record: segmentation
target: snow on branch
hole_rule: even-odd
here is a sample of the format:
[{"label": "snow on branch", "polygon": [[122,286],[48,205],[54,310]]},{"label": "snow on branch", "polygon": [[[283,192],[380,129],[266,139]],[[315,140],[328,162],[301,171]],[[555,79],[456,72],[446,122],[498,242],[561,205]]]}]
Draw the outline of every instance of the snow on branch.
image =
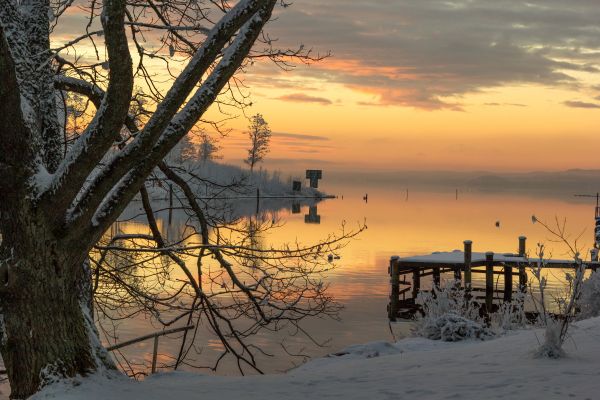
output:
[{"label": "snow on branch", "polygon": [[[141,161],[137,158],[138,162],[132,170],[128,171],[126,177],[119,180],[116,187],[111,186],[110,195],[103,199],[93,215],[93,229],[98,232],[104,231],[121,212],[137,192],[138,188],[142,185],[146,177],[187,132],[188,132],[214,101],[219,93],[242,64],[265,24],[270,19],[272,10],[277,1],[271,0],[259,10],[242,28],[231,45],[223,53],[223,57],[204,83],[196,92],[192,98],[170,123],[158,142],[153,146],[151,150]],[[88,220],[86,213],[81,213],[73,223],[84,223]]]},{"label": "snow on branch", "polygon": [[106,37],[106,45],[109,59],[110,65],[108,88],[94,117],[84,133],[80,136],[58,168],[47,194],[50,198],[48,204],[57,211],[60,216],[66,210],[82,187],[86,179],[113,144],[127,116],[133,87],[133,79],[132,64],[125,29],[123,24],[126,4],[124,0],[105,0],[101,19]]},{"label": "snow on branch", "polygon": [[[255,30],[252,36],[243,41],[235,40],[238,45],[243,42],[244,46],[236,57],[236,63],[231,64],[231,57],[223,56],[220,66],[226,65],[222,62],[227,59],[228,73],[223,75],[216,86],[214,81],[210,84],[212,88],[204,98],[203,109],[196,104],[195,108],[199,111],[192,114],[196,116],[194,121],[198,119],[243,61],[263,26],[270,17],[270,13],[276,2],[275,0],[246,0],[240,2],[234,7],[213,27],[204,43],[192,58],[184,70],[177,78],[172,87],[139,134],[103,168],[101,169],[82,195],[73,212],[82,221],[89,220],[110,192],[114,195],[113,187],[118,183],[129,182],[129,179],[122,179],[126,175],[133,177],[129,172],[133,167],[148,174],[162,156],[157,158],[156,153],[165,154],[177,143],[172,141],[160,146],[155,145],[163,132],[171,126],[173,117],[187,98],[197,83],[208,70],[220,53],[222,48],[241,27],[254,17],[252,25]],[[256,24],[259,6],[268,11]],[[139,167],[142,159],[144,160],[143,167]],[[238,46],[230,45],[229,50]],[[206,87],[210,78],[201,88]],[[240,33],[237,37],[247,37]],[[138,181],[138,172],[134,177]]]}]

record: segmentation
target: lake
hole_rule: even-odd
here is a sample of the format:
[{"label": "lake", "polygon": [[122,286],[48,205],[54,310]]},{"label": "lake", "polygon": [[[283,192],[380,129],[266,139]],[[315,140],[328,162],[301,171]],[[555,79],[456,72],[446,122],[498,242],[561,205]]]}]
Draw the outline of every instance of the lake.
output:
[{"label": "lake", "polygon": [[[594,219],[594,202],[589,199],[576,198],[570,193],[487,192],[449,189],[409,188],[370,187],[366,190],[345,185],[325,184],[322,189],[339,197],[322,201],[310,208],[310,204],[292,207],[291,202],[271,200],[260,209],[268,208],[282,225],[261,237],[263,247],[276,246],[297,241],[306,244],[313,243],[340,229],[343,223],[348,230],[366,222],[367,229],[343,248],[333,270],[327,273],[325,279],[330,285],[330,293],[343,307],[338,320],[316,318],[305,321],[303,326],[322,347],[291,329],[276,333],[262,332],[252,339],[252,343],[259,345],[274,357],[259,355],[259,364],[265,372],[279,372],[287,370],[311,357],[317,357],[338,351],[351,344],[382,340],[393,340],[410,334],[412,323],[402,322],[389,325],[386,312],[389,293],[388,263],[392,255],[406,256],[461,249],[463,240],[473,240],[473,251],[517,252],[519,235],[528,236],[528,252],[534,255],[537,242],[544,242],[553,258],[569,258],[566,248],[552,241],[552,237],[538,224],[532,224],[532,215],[551,223],[557,218],[567,220],[567,230],[573,239],[581,235],[578,244],[586,253],[593,243]],[[196,339],[196,354],[189,360],[195,365],[210,365],[222,349],[220,342],[207,328],[202,326]],[[160,329],[142,317],[119,323],[119,342]],[[150,362],[152,350],[152,339],[124,349],[123,353],[134,363]],[[179,349],[177,339],[161,338],[159,363],[171,361]],[[170,227],[166,216],[163,212],[158,218],[162,231],[170,229],[177,231],[186,218],[175,213]],[[125,232],[142,232],[146,230],[143,218],[136,218],[132,221],[120,223],[120,229]],[[237,368],[233,361],[223,360],[217,374],[237,374]],[[561,288],[561,273],[553,272],[550,281],[551,287]],[[253,214],[256,207],[255,200],[247,200],[243,213]],[[133,203],[128,213],[133,215],[140,205]],[[362,198],[368,191],[368,202]],[[286,344],[286,351],[282,350],[281,342]],[[185,365],[183,369],[195,369]]]}]

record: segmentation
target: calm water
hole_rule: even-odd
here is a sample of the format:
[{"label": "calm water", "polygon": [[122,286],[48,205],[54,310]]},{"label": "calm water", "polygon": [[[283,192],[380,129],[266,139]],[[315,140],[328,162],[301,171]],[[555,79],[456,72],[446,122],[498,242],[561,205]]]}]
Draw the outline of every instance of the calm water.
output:
[{"label": "calm water", "polygon": [[[269,204],[269,208],[283,207],[276,213],[283,223],[282,227],[270,231],[263,240],[265,246],[297,241],[307,244],[315,242],[340,229],[343,223],[348,229],[365,222],[369,228],[342,250],[336,269],[327,276],[331,293],[344,307],[339,321],[328,319],[307,320],[304,326],[319,342],[327,342],[326,347],[315,346],[310,340],[300,335],[287,337],[285,333],[259,335],[252,340],[277,356],[272,358],[262,357],[261,367],[268,372],[284,371],[303,361],[303,357],[290,357],[281,350],[280,342],[284,340],[290,352],[314,357],[337,351],[351,344],[379,340],[392,340],[386,313],[389,291],[387,269],[390,255],[402,256],[461,249],[463,240],[473,240],[473,251],[516,252],[520,234],[528,237],[528,250],[533,254],[537,242],[545,242],[555,258],[567,257],[566,249],[552,242],[550,237],[539,224],[532,224],[531,215],[550,222],[556,217],[567,219],[567,230],[575,237],[583,233],[578,243],[586,250],[592,245],[594,204],[585,200],[579,200],[569,195],[506,193],[488,193],[460,191],[457,196],[454,190],[438,191],[411,189],[407,197],[406,188],[390,189],[368,189],[368,202],[363,201],[364,191],[342,186],[323,186],[324,191],[338,195],[338,199],[326,200],[317,204],[316,215],[320,216],[320,224],[304,222],[309,212],[309,205],[303,205],[299,213],[292,213],[290,204]],[[204,328],[195,342],[202,353],[192,358],[196,364],[210,364],[222,348],[216,337]],[[138,319],[120,324],[119,342],[157,330],[147,321]],[[150,359],[153,344],[150,340],[125,349],[124,353],[136,362]],[[161,339],[159,360],[167,361],[178,351],[177,340]],[[411,323],[400,323],[392,327],[397,338],[410,333]],[[144,231],[143,219],[121,226],[126,231]],[[232,362],[223,362],[219,374],[235,374],[237,370]],[[163,230],[169,229],[166,219],[160,219]],[[560,277],[550,278],[555,285],[560,285]],[[252,214],[255,204],[248,204],[248,212]]]}]

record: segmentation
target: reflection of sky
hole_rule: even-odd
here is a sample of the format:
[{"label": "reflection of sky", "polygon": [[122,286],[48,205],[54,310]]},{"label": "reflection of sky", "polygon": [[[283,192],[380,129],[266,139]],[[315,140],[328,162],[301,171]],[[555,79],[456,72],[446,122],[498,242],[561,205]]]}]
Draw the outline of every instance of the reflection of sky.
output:
[{"label": "reflection of sky", "polygon": [[[461,249],[463,240],[473,240],[473,251],[517,252],[519,235],[528,236],[528,251],[533,255],[537,242],[545,242],[554,257],[566,257],[565,248],[552,242],[541,226],[530,223],[532,214],[551,223],[555,216],[567,219],[567,229],[572,239],[584,232],[579,242],[584,247],[583,254],[592,243],[594,204],[569,197],[557,198],[502,193],[488,194],[473,192],[460,192],[458,201],[454,191],[439,192],[411,191],[407,202],[404,189],[392,190],[369,187],[369,203],[361,200],[365,192],[355,187],[342,186],[323,188],[341,197],[319,203],[320,224],[305,224],[304,215],[308,213],[308,205],[303,205],[300,215],[283,210],[278,213],[284,225],[261,236],[262,246],[276,246],[297,241],[308,245],[342,229],[351,230],[364,221],[369,228],[340,252],[341,259],[335,262],[337,268],[327,274],[324,281],[330,285],[330,294],[345,307],[341,314],[341,322],[317,319],[306,321],[306,327],[318,340],[333,339],[329,348],[314,347],[307,339],[297,336],[286,339],[291,349],[316,356],[337,350],[354,343],[390,339],[386,310],[389,292],[389,278],[387,271],[390,255],[403,256]],[[265,345],[279,356],[274,359],[263,359],[263,365],[270,371],[280,371],[290,366],[290,358],[282,353],[279,342],[285,338],[284,333],[270,335],[263,333],[253,341]],[[208,360],[215,355],[219,345],[203,326],[197,342],[203,352],[197,359]],[[120,340],[146,333],[150,330],[143,321],[122,325],[126,328]],[[549,275],[550,286],[560,285],[563,276],[557,271]],[[161,351],[177,352],[173,343],[166,339],[161,344]],[[395,327],[399,335],[408,334],[409,326],[401,324]],[[235,373],[234,367],[224,362],[222,373]],[[495,221],[500,221],[500,229],[495,226]],[[149,351],[149,343],[142,351]]]}]

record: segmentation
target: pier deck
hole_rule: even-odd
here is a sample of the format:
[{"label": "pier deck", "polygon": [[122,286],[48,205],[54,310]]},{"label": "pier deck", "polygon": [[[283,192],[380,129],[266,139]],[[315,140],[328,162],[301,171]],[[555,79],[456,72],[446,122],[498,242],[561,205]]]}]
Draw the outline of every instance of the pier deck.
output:
[{"label": "pier deck", "polygon": [[[547,259],[531,258],[526,255],[526,237],[519,237],[519,253],[472,252],[472,241],[463,241],[464,250],[457,250],[449,252],[436,252],[432,254],[400,258],[396,256],[391,258],[389,269],[391,288],[390,301],[388,305],[388,318],[393,321],[398,317],[402,318],[413,314],[419,308],[415,301],[421,288],[421,281],[423,277],[432,276],[432,285],[439,287],[442,274],[452,273],[455,281],[468,291],[476,299],[482,301],[484,310],[491,312],[502,302],[511,302],[515,292],[525,292],[527,288],[527,269],[536,268],[575,269],[580,265],[574,260]],[[485,274],[485,287],[474,287],[472,278],[473,274]],[[600,266],[600,261],[584,261],[585,266],[594,271]],[[513,286],[513,277],[517,277],[518,284]],[[498,290],[498,282],[503,284],[502,290]],[[499,276],[504,277],[500,282]]]}]

